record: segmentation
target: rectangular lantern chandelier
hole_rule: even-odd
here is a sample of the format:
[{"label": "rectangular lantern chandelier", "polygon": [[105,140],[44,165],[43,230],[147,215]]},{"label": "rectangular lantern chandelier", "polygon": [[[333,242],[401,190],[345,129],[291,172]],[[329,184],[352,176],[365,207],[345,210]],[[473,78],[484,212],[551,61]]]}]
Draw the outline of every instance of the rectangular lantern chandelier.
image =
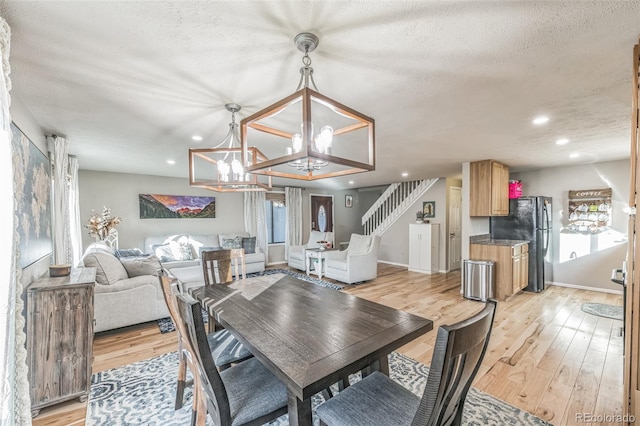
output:
[{"label": "rectangular lantern chandelier", "polygon": [[199,187],[219,192],[267,191],[272,189],[271,176],[259,176],[248,172],[243,164],[261,164],[269,159],[256,147],[249,147],[244,151],[240,145],[240,139],[238,133],[238,125],[235,121],[235,113],[241,109],[239,105],[230,103],[225,105],[226,109],[232,113],[232,118],[227,135],[220,144],[211,148],[189,148],[189,186]]},{"label": "rectangular lantern chandelier", "polygon": [[240,135],[243,158],[249,158],[251,149],[248,144],[256,146],[270,158],[266,161],[252,164],[245,163],[246,172],[255,174],[305,180],[314,180],[375,170],[375,120],[319,93],[313,80],[313,71],[308,53],[314,50],[318,43],[318,37],[309,33],[301,33],[294,40],[300,51],[305,52],[300,82],[295,93],[242,120],[240,124]]}]

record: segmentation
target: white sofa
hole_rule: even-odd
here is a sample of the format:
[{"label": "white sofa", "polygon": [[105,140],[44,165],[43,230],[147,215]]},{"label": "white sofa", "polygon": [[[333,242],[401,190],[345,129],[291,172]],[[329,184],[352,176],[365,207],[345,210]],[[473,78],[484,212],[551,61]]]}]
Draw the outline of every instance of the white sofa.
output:
[{"label": "white sofa", "polygon": [[288,266],[294,268],[301,270],[306,270],[305,249],[319,248],[318,241],[327,241],[334,245],[334,236],[333,232],[329,232],[311,231],[307,244],[302,245],[290,246],[288,252]]},{"label": "white sofa", "polygon": [[377,278],[377,268],[378,254],[381,236],[372,236],[352,234],[350,238],[348,249],[341,251],[333,251],[327,253],[325,263],[325,276],[348,284],[370,280]]},{"label": "white sofa", "polygon": [[[186,290],[192,287],[205,285],[200,255],[200,251],[221,249],[225,248],[227,243],[250,238],[248,233],[241,232],[237,233],[213,234],[199,234],[193,235],[183,234],[146,237],[144,251],[150,254],[154,254],[159,258],[162,265],[168,272],[180,280]],[[254,253],[247,253],[250,243],[245,248],[245,255],[246,273],[254,273],[264,271],[266,262],[265,255],[256,245]],[[187,256],[180,256],[186,252]]]},{"label": "white sofa", "polygon": [[94,332],[99,332],[155,320],[170,316],[168,311],[156,271],[162,266],[154,256],[118,259],[110,247],[98,244],[92,244],[83,255],[83,262],[86,267],[96,267],[96,284],[94,290]]}]

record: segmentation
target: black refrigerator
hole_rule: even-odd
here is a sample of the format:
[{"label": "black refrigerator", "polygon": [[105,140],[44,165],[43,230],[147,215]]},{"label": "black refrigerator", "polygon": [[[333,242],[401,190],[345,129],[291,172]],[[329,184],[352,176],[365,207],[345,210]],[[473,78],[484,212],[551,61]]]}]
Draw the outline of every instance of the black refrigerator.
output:
[{"label": "black refrigerator", "polygon": [[547,284],[553,281],[552,254],[552,197],[538,196],[528,196],[510,200],[509,216],[491,217],[490,222],[490,232],[493,239],[529,240],[529,268],[528,285],[524,290],[532,292],[540,292],[544,290]]}]

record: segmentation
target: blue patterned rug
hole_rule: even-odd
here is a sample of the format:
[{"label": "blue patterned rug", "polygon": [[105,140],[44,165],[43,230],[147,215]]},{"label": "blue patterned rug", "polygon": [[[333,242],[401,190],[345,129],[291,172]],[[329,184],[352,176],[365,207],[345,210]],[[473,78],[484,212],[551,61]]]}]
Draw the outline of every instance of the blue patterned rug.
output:
[{"label": "blue patterned rug", "polygon": [[[312,276],[286,269],[268,269],[261,272],[247,274],[247,278],[277,274],[286,274],[301,280],[319,285],[336,290],[342,289],[343,287],[337,284],[330,283]],[[161,333],[166,333],[174,331],[175,327],[171,319],[167,317],[157,320],[158,325]],[[208,320],[207,312],[203,310],[203,315],[206,323]]]},{"label": "blue patterned rug", "polygon": [[[172,426],[190,425],[191,412],[191,389],[185,391],[185,403],[182,409],[175,411],[174,406],[178,362],[177,351],[125,366],[94,374],[92,378],[92,384],[86,419],[86,426],[110,425],[115,426],[141,425]],[[470,425],[551,425],[527,412],[521,410],[476,389],[471,389],[466,400],[463,423]],[[428,373],[428,367],[406,356],[393,352],[390,356],[390,376],[405,387],[418,395],[422,394]],[[289,418],[285,415],[268,424],[272,426],[286,426]],[[313,410],[325,400],[320,393],[312,398]],[[351,384],[359,379],[359,374],[351,376]],[[318,420],[314,415],[314,424],[318,425]],[[208,418],[207,425],[212,424]]]}]

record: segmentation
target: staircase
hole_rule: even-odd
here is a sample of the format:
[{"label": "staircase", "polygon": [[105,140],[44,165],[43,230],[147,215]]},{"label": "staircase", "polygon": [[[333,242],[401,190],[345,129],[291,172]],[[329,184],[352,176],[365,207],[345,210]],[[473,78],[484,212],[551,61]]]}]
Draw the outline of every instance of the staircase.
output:
[{"label": "staircase", "polygon": [[367,235],[380,235],[410,208],[412,207],[416,200],[423,196],[439,179],[429,179],[427,180],[418,180],[391,184],[388,188],[362,217],[363,234]]}]

